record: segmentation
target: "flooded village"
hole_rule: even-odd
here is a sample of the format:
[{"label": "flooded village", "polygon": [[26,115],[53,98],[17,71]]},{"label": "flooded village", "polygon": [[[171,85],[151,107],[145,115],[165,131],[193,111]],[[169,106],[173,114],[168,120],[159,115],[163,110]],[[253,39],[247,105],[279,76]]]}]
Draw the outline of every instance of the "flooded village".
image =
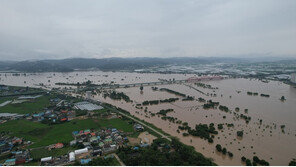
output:
[{"label": "flooded village", "polygon": [[280,81],[252,79],[248,78],[236,78],[220,75],[199,76],[194,74],[170,74],[148,73],[110,72],[91,71],[87,72],[55,73],[29,73],[25,74],[1,73],[1,84],[42,88],[46,90],[56,90],[68,95],[111,104],[129,112],[133,116],[152,124],[169,135],[179,138],[181,142],[194,147],[196,151],[213,160],[217,165],[244,165],[248,159],[252,160],[254,156],[272,165],[287,164],[296,157],[296,125],[295,120],[296,88]]}]

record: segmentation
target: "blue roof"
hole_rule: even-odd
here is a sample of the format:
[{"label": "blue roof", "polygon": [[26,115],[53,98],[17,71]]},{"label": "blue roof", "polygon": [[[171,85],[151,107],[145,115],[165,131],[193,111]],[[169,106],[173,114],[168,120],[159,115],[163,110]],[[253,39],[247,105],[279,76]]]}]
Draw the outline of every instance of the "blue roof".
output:
[{"label": "blue roof", "polygon": [[92,160],[90,159],[81,159],[80,162],[82,164],[86,164],[90,162]]},{"label": "blue roof", "polygon": [[100,136],[97,136],[97,139],[100,139]]},{"label": "blue roof", "polygon": [[139,149],[139,147],[135,147],[132,149],[137,150]]},{"label": "blue roof", "polygon": [[140,147],[145,147],[149,146],[149,144],[141,144]]},{"label": "blue roof", "polygon": [[79,133],[78,131],[73,131],[72,133],[75,135]]},{"label": "blue roof", "polygon": [[15,162],[17,160],[15,159],[8,159],[4,162],[6,163],[11,162]]}]

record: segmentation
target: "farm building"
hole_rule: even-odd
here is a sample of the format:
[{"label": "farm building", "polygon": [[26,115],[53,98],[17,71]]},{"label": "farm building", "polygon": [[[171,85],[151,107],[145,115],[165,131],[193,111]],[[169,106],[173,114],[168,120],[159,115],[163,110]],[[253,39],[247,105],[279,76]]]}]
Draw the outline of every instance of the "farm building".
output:
[{"label": "farm building", "polygon": [[82,101],[84,102],[79,102],[75,104],[75,106],[77,109],[90,111],[103,109],[103,107],[92,103],[86,102],[88,101]]}]

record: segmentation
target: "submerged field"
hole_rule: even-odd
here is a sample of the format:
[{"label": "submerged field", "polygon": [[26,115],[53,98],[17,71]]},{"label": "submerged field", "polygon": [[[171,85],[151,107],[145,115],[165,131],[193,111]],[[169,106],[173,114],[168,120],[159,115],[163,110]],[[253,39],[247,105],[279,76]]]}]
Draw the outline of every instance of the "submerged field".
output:
[{"label": "submerged field", "polygon": [[[116,92],[123,92],[130,97],[132,102],[126,102],[123,100],[113,100],[108,97],[104,98],[102,94],[93,98],[118,106],[128,111],[133,115],[155,125],[173,136],[180,138],[182,142],[194,146],[198,152],[202,152],[205,156],[213,158],[216,163],[220,165],[240,165],[242,156],[251,159],[256,156],[267,161],[272,165],[287,165],[296,155],[295,149],[296,141],[296,125],[294,121],[296,117],[295,109],[296,99],[296,93],[295,88],[291,88],[287,85],[278,82],[264,83],[257,81],[252,81],[245,79],[232,79],[223,81],[210,81],[205,83],[219,88],[215,89],[204,88],[200,85],[190,84],[180,84],[159,86],[159,88],[167,88],[196,98],[192,101],[182,101],[183,97],[164,91],[153,91],[151,86],[145,86],[142,93],[138,87],[133,88],[117,89]],[[177,131],[180,124],[176,123],[176,119],[186,123],[193,128],[198,124],[208,124],[213,123],[218,133],[213,139],[214,143],[210,143],[206,140],[189,135],[184,137],[183,135],[186,131],[181,130]],[[221,111],[218,107],[206,109],[202,108],[205,102],[200,102],[196,99],[200,97],[217,102],[229,108],[229,112]],[[137,106],[145,101],[162,100],[169,98],[179,98],[179,100],[169,103],[163,103]],[[234,154],[233,158],[216,151],[215,147],[218,143]],[[174,109],[166,114],[166,121],[163,116],[156,114],[161,110]],[[251,96],[247,94],[248,91],[259,92],[258,96]],[[237,131],[243,131],[243,137],[237,137]],[[281,96],[285,96],[286,100],[280,101]],[[259,96],[268,93],[269,97]],[[250,121],[246,121],[245,117],[250,117]],[[218,124],[221,124],[222,129],[218,129]],[[168,120],[175,118],[174,122]],[[233,126],[227,126],[227,124],[233,124]],[[280,145],[274,143],[283,143]]]}]

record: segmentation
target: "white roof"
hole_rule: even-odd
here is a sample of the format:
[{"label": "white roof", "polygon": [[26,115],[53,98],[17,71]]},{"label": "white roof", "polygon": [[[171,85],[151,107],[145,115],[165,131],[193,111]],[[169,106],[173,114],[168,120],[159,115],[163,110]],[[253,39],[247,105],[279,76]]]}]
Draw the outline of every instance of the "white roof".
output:
[{"label": "white roof", "polygon": [[71,161],[75,161],[75,153],[74,152],[70,152],[69,155],[69,159],[70,163]]},{"label": "white roof", "polygon": [[85,102],[79,102],[75,104],[76,107],[81,110],[89,110],[87,111],[98,110],[103,109],[103,107],[95,104],[84,101]]},{"label": "white roof", "polygon": [[74,151],[75,155],[84,153],[88,152],[88,148],[84,148],[82,149],[76,150]]},{"label": "white roof", "polygon": [[22,115],[11,113],[0,113],[0,117],[6,117],[19,116],[24,116]]},{"label": "white roof", "polygon": [[44,157],[46,158],[41,158],[41,162],[51,161],[52,159],[52,157]]}]

